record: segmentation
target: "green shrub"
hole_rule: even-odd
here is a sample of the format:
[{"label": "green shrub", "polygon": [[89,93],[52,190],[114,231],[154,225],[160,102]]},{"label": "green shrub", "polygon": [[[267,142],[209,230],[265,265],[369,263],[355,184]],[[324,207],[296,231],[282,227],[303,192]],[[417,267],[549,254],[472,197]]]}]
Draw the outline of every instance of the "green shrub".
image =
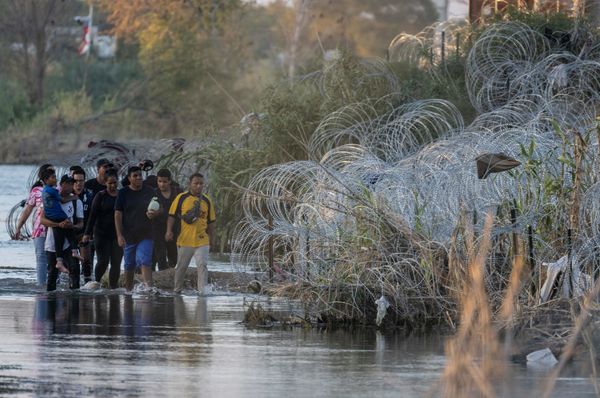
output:
[{"label": "green shrub", "polygon": [[86,116],[90,115],[92,112],[92,101],[90,96],[81,91],[76,91],[72,92],[64,92],[55,94],[53,100],[53,105],[48,108],[48,113],[51,118],[55,120],[59,120],[68,125],[76,123]]},{"label": "green shrub", "polygon": [[34,109],[29,105],[25,91],[18,85],[16,83],[3,80],[0,80],[0,102],[0,130],[2,130],[21,121],[30,119],[34,113]]}]

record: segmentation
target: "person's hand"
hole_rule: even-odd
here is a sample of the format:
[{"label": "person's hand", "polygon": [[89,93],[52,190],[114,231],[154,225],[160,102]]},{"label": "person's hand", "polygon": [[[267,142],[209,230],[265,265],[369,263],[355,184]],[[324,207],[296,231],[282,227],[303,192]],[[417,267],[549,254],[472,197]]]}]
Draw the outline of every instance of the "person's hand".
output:
[{"label": "person's hand", "polygon": [[63,220],[59,225],[60,228],[72,229],[74,228],[74,224],[71,221],[67,220]]},{"label": "person's hand", "polygon": [[124,248],[126,243],[124,238],[122,237],[124,236],[119,236],[117,237],[118,243],[118,245],[123,248]]},{"label": "person's hand", "polygon": [[168,241],[172,241],[173,239],[173,232],[171,231],[167,231],[165,235],[165,240]]},{"label": "person's hand", "polygon": [[90,236],[86,234],[84,234],[81,240],[81,242],[85,244],[89,242],[90,240]]},{"label": "person's hand", "polygon": [[21,232],[20,231],[20,227],[15,233],[13,237],[11,238],[14,240],[22,240]]},{"label": "person's hand", "polygon": [[158,211],[147,211],[146,214],[148,218],[152,220],[152,219],[156,217],[161,213]]}]

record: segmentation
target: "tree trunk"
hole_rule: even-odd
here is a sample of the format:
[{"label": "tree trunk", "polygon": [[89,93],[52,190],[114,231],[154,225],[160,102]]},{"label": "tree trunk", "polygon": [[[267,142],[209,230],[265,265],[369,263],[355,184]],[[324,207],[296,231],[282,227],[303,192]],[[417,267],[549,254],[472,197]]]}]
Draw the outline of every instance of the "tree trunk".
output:
[{"label": "tree trunk", "polygon": [[44,89],[46,65],[46,37],[45,30],[36,31],[35,50],[35,54],[36,54],[32,79],[34,84],[34,95],[32,104],[41,108],[43,106],[44,98]]},{"label": "tree trunk", "polygon": [[22,80],[27,92],[29,103],[37,107],[42,107],[44,100],[44,89],[46,69],[48,61],[48,29],[55,24],[55,18],[66,18],[62,13],[66,6],[64,0],[11,0],[5,4],[5,15],[0,15],[0,31],[10,36],[19,46],[20,58],[17,62]]},{"label": "tree trunk", "polygon": [[298,53],[300,45],[301,34],[306,22],[310,0],[295,0],[294,5],[295,3],[296,16],[294,29],[290,43],[289,57],[288,74],[290,80],[294,78],[296,74],[296,66]]}]

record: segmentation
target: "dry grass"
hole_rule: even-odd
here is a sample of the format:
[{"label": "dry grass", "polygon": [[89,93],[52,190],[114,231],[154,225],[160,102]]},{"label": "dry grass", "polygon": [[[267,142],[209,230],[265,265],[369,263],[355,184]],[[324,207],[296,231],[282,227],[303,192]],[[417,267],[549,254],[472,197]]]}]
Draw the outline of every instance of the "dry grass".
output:
[{"label": "dry grass", "polygon": [[[574,356],[583,339],[589,349],[593,384],[599,393],[596,378],[596,358],[592,335],[587,327],[593,318],[591,310],[598,306],[595,301],[600,291],[600,279],[581,301],[575,299],[568,302],[572,308],[571,314],[579,310],[573,325],[572,320],[565,311],[560,311],[560,303],[556,302],[540,306],[528,306],[520,302],[527,302],[528,297],[518,300],[523,287],[525,263],[522,250],[517,250],[513,258],[510,280],[497,314],[493,313],[493,304],[486,290],[485,279],[486,260],[491,248],[490,235],[494,218],[488,215],[486,219],[482,238],[476,248],[473,232],[468,226],[465,235],[469,237],[465,243],[467,250],[466,278],[459,299],[459,325],[456,334],[447,342],[445,350],[448,361],[444,370],[439,388],[444,397],[488,397],[505,396],[506,383],[501,382],[511,373],[510,358],[514,348],[513,341],[514,330],[518,323],[522,329],[527,322],[531,326],[536,316],[545,311],[556,319],[555,334],[550,334],[547,327],[538,330],[540,335],[545,334],[544,339],[548,346],[560,344],[561,355],[558,363],[539,388],[539,396],[550,397],[563,368]],[[521,246],[517,240],[517,247]]]},{"label": "dry grass", "polygon": [[[458,330],[455,336],[448,341],[445,349],[448,362],[443,374],[441,387],[443,396],[448,397],[480,396],[487,397],[496,397],[494,383],[505,376],[508,370],[498,335],[498,331],[493,323],[493,316],[485,286],[484,276],[486,258],[491,246],[490,235],[493,219],[489,214],[486,219],[482,241],[478,249],[475,248],[472,231],[469,230],[470,239],[466,242],[468,250],[468,265],[466,269],[467,280],[460,296],[460,320]],[[508,304],[501,313],[507,313],[512,310]]]}]

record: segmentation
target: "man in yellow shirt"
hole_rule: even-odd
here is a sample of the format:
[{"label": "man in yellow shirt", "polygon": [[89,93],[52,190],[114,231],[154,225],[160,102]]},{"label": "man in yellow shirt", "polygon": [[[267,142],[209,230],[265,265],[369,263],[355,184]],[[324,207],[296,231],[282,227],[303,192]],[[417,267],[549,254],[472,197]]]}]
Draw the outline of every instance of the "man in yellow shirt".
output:
[{"label": "man in yellow shirt", "polygon": [[[185,274],[193,256],[198,270],[198,293],[203,294],[208,281],[208,273],[207,266],[209,250],[209,245],[213,232],[213,224],[216,219],[214,207],[210,198],[202,193],[204,182],[203,174],[195,173],[189,178],[189,190],[178,195],[173,201],[169,210],[169,217],[167,221],[167,230],[165,236],[165,241],[171,241],[177,234],[178,253],[174,285],[174,292],[178,293],[182,291]],[[181,227],[176,235],[175,227],[179,223]]]}]

